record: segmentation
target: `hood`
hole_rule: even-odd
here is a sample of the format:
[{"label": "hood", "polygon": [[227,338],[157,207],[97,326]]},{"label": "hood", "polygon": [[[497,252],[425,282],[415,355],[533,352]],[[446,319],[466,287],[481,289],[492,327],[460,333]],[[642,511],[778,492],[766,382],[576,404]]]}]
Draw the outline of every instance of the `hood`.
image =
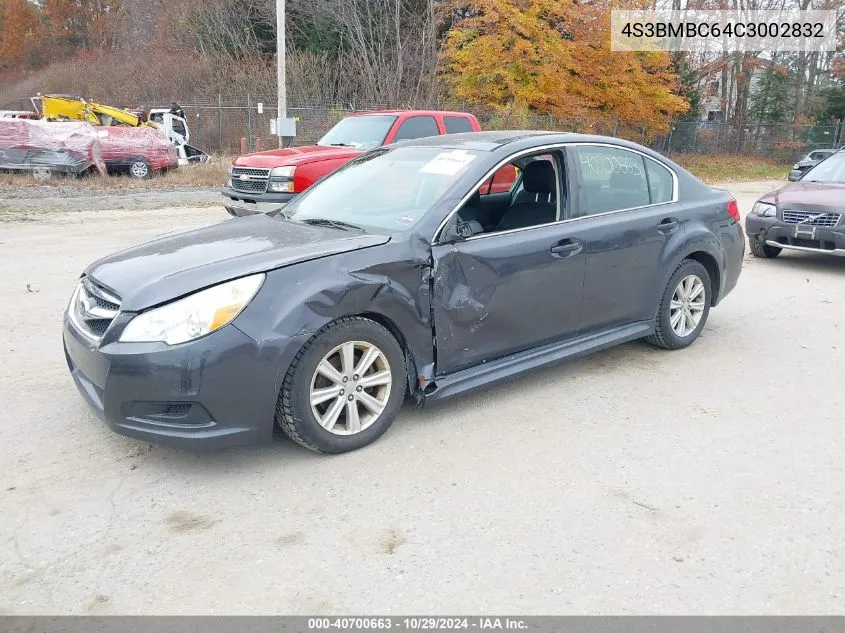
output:
[{"label": "hood", "polygon": [[277,217],[262,214],[224,221],[201,229],[169,234],[98,260],[86,269],[85,274],[122,299],[121,309],[132,312],[154,306],[215,284],[250,274],[267,271],[300,262],[388,243],[390,236],[349,232],[329,227],[312,226],[290,222]]},{"label": "hood", "polygon": [[233,161],[233,166],[261,168],[271,168],[283,166],[296,165],[327,160],[333,160],[346,158],[351,159],[362,154],[363,150],[347,147],[327,147],[315,145],[263,151],[240,156]]},{"label": "hood", "polygon": [[796,181],[762,197],[760,201],[778,205],[779,208],[789,208],[813,210],[818,208],[825,209],[829,208],[841,211],[845,208],[845,184],[821,183],[802,181]]}]

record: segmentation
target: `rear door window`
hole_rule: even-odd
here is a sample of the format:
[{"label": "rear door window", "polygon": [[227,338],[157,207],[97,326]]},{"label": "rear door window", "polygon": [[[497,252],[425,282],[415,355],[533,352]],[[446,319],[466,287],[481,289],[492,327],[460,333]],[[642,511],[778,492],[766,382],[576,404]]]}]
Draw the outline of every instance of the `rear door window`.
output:
[{"label": "rear door window", "polygon": [[589,215],[649,205],[651,196],[643,156],[621,148],[585,145],[573,147],[574,165],[579,177],[579,209],[581,215]]},{"label": "rear door window", "polygon": [[439,135],[439,131],[434,117],[430,116],[416,116],[407,119],[401,124],[395,136],[394,141],[408,140]]}]

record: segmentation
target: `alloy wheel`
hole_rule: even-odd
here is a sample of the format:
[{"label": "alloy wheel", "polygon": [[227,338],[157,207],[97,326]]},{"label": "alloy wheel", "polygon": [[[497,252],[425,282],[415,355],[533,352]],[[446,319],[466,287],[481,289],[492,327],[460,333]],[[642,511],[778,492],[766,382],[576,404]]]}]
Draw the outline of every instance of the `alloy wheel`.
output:
[{"label": "alloy wheel", "polygon": [[701,278],[696,275],[688,275],[679,282],[674,291],[670,305],[670,324],[675,334],[682,338],[689,336],[698,327],[705,309],[706,293],[704,283]]},{"label": "alloy wheel", "polygon": [[392,373],[386,356],[376,345],[363,341],[349,341],[336,347],[326,354],[317,366],[311,381],[310,394],[311,410],[317,421],[325,430],[338,435],[351,435],[359,433],[372,425],[381,415],[388,403],[392,384]]},{"label": "alloy wheel", "polygon": [[133,177],[141,179],[146,178],[149,172],[149,168],[146,163],[140,161],[136,161],[131,164],[130,168],[130,172]]}]

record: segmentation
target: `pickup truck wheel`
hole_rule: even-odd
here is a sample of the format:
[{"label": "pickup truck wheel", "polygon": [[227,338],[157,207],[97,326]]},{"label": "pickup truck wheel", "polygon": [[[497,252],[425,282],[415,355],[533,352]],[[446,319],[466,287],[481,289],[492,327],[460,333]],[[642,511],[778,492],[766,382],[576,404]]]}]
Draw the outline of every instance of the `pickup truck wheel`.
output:
[{"label": "pickup truck wheel", "polygon": [[129,173],[133,178],[140,179],[145,179],[150,177],[151,173],[151,169],[148,163],[143,160],[137,159],[132,162],[129,167]]},{"label": "pickup truck wheel", "polygon": [[407,386],[404,354],[393,335],[381,325],[365,317],[343,317],[323,327],[304,345],[291,364],[283,383],[277,406],[276,420],[286,435],[304,447],[319,453],[342,453],[360,448],[373,442],[386,432],[393,422],[403,402]]}]

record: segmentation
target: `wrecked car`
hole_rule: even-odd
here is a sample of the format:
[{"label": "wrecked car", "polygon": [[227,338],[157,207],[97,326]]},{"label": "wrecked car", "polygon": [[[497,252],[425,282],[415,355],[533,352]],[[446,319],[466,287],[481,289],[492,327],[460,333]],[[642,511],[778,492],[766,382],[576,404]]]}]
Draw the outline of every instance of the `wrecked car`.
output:
[{"label": "wrecked car", "polygon": [[[682,349],[697,339],[711,311],[737,284],[745,246],[736,202],[727,192],[709,187],[671,161],[639,145],[612,138],[560,133],[484,132],[417,139],[374,150],[354,159],[277,212],[234,219],[196,230],[168,235],[91,263],[79,280],[64,317],[63,336],[68,366],[80,393],[114,431],[148,441],[195,448],[270,441],[276,424],[296,442],[317,452],[338,453],[363,447],[380,437],[392,424],[407,394],[423,403],[447,398],[537,367],[640,338],[665,349]],[[518,176],[509,191],[500,191],[491,185],[502,169]]]}]

